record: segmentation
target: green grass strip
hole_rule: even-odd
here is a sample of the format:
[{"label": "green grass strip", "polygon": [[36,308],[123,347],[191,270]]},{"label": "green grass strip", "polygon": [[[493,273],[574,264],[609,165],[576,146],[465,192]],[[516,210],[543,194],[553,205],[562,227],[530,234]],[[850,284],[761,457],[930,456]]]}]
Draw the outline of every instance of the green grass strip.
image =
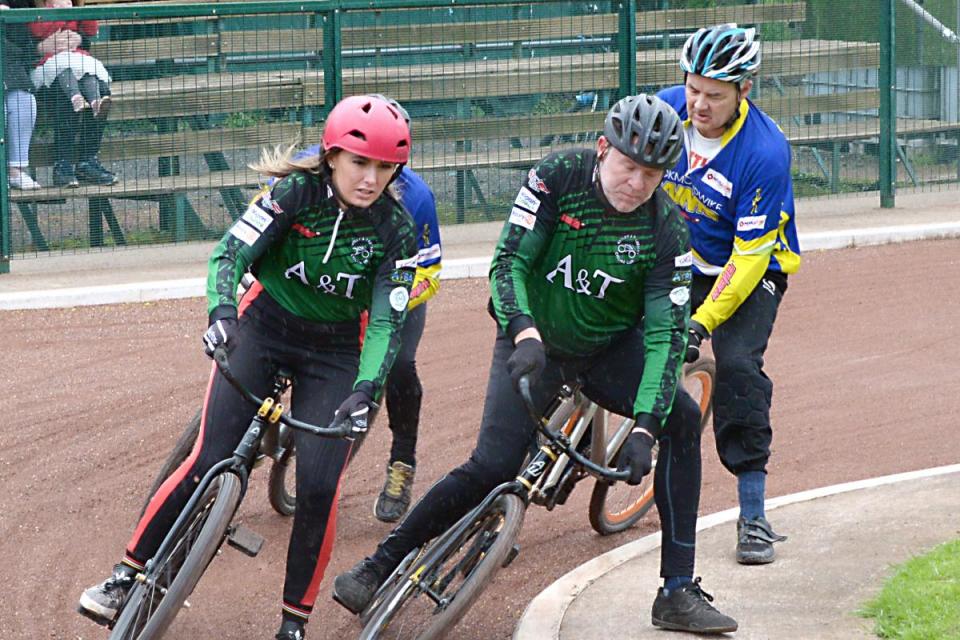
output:
[{"label": "green grass strip", "polygon": [[878,637],[902,640],[960,640],[960,539],[939,546],[927,554],[912,559],[896,568],[896,573],[888,579],[879,595],[864,605],[859,614],[875,620],[874,631]]}]

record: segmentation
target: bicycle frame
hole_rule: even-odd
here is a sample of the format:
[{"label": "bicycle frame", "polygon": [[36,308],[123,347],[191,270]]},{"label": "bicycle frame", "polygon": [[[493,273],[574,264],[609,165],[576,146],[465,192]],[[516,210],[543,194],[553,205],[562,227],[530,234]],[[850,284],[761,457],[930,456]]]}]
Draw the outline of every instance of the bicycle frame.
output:
[{"label": "bicycle frame", "polygon": [[[478,504],[442,535],[427,551],[420,563],[423,568],[435,565],[437,559],[445,556],[451,544],[473,521],[477,514],[481,513],[500,496],[506,493],[516,493],[528,506],[534,494],[544,492],[556,484],[571,464],[575,464],[587,473],[609,481],[624,480],[628,472],[612,471],[602,466],[606,461],[598,463],[585,458],[575,448],[594,418],[599,407],[580,393],[578,387],[563,385],[542,416],[537,416],[529,391],[529,385],[524,385],[525,379],[521,383],[521,394],[537,425],[537,429],[547,440],[515,479],[498,485]],[[443,606],[443,600],[429,588],[431,582],[419,574],[411,577],[418,587],[439,605]],[[562,427],[570,424],[571,419],[575,420],[569,434],[565,433]],[[622,426],[617,435],[624,430],[623,439],[630,429]],[[582,414],[574,415],[579,408]],[[606,452],[607,446],[599,450]],[[595,429],[593,438],[597,438]]]}]

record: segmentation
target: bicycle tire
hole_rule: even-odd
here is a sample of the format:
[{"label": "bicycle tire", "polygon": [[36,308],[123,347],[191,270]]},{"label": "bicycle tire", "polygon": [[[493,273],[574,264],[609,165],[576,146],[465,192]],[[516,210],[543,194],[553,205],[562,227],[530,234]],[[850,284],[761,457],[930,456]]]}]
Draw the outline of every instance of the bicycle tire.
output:
[{"label": "bicycle tire", "polygon": [[[627,500],[624,507],[620,509],[612,508],[611,492],[615,486],[599,480],[594,485],[589,506],[589,520],[592,528],[598,533],[605,536],[622,532],[632,527],[645,516],[654,503],[654,474],[652,470],[639,485],[618,487],[626,489],[633,498]],[[684,367],[684,385],[698,403],[701,413],[700,427],[701,433],[712,418],[712,396],[715,380],[716,365],[712,358],[702,358]],[[655,443],[653,450],[653,464],[655,469],[658,448]]]},{"label": "bicycle tire", "polygon": [[[447,553],[429,567],[418,560],[412,564],[392,590],[383,597],[381,605],[370,614],[368,622],[361,633],[360,640],[398,640],[402,639],[433,640],[444,637],[456,625],[498,570],[506,563],[522,524],[526,508],[524,502],[515,494],[507,493],[500,496],[474,518],[470,526],[463,531]],[[449,599],[443,608],[425,595],[417,577],[427,575],[431,588],[439,588],[444,600]],[[407,613],[416,622],[419,613],[426,619],[419,629],[409,629],[409,621],[400,618]],[[453,590],[446,591],[458,574],[462,579]],[[445,533],[435,544],[449,539]],[[415,605],[425,605],[414,611],[410,608]],[[429,550],[420,558],[429,556]],[[489,541],[491,533],[496,535]]]},{"label": "bicycle tire", "polygon": [[199,435],[202,410],[198,409],[196,413],[180,436],[157,474],[142,506],[140,516],[142,517],[150,500],[157,492],[163,483],[189,456]]},{"label": "bicycle tire", "polygon": [[295,515],[296,501],[295,491],[288,490],[287,479],[288,472],[295,472],[296,457],[293,432],[286,432],[286,442],[282,444],[284,452],[280,459],[273,462],[270,468],[268,483],[268,499],[274,510],[281,515],[289,517]]},{"label": "bicycle tire", "polygon": [[238,476],[228,472],[217,477],[194,507],[178,540],[163,557],[154,558],[144,580],[137,583],[130,593],[110,636],[110,640],[159,640],[163,636],[222,544],[242,496],[242,485]]}]

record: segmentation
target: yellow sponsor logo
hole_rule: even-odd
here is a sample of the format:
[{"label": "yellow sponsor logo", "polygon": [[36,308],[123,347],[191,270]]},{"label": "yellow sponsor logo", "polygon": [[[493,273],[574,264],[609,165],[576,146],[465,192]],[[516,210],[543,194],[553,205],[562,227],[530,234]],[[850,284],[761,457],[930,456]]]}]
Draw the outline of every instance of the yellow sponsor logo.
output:
[{"label": "yellow sponsor logo", "polygon": [[713,221],[719,220],[719,215],[714,211],[709,208],[696,198],[689,187],[677,185],[671,182],[664,182],[662,186],[664,190],[674,201],[679,206],[685,211],[691,214],[701,215],[708,218]]}]

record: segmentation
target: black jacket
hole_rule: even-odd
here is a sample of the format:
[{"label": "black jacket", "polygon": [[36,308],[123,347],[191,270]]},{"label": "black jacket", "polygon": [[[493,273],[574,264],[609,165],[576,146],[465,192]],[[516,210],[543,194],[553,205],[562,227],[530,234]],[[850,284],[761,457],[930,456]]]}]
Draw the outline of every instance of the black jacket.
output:
[{"label": "black jacket", "polygon": [[[34,42],[30,37],[26,24],[7,24],[3,45],[3,73],[4,87],[5,91],[18,90],[33,91],[34,87],[29,77],[29,72],[38,57]],[[34,3],[27,0],[6,0],[2,3],[14,8],[34,8]]]}]

